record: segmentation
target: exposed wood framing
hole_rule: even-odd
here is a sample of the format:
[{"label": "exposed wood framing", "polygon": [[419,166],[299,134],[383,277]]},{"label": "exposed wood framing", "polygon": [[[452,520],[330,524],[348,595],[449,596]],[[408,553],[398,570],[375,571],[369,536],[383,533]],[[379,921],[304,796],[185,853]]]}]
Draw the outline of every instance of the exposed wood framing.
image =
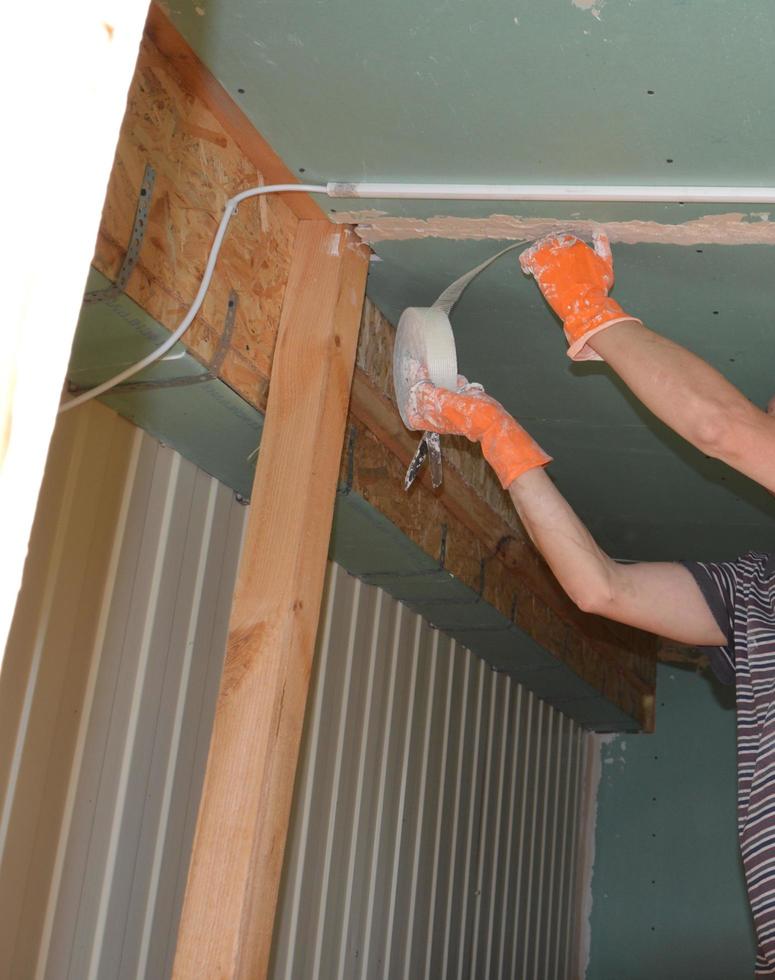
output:
[{"label": "exposed wood framing", "polygon": [[262,443],[230,623],[228,645],[178,941],[174,977],[195,980],[204,977],[254,978],[266,975],[296,767],[314,651],[332,516],[369,255],[348,229],[340,229],[326,221],[304,222],[298,230],[283,308]]},{"label": "exposed wood framing", "polygon": [[[657,641],[653,637],[577,611],[525,537],[508,501],[474,448],[459,443],[448,447],[444,486],[434,494],[425,475],[405,497],[400,482],[417,440],[405,430],[390,397],[389,368],[394,329],[367,302],[353,386],[350,423],[355,433],[352,485],[426,553],[438,557],[441,528],[446,527],[446,568],[491,604],[649,730],[652,726]],[[291,173],[274,170],[260,158],[258,142],[249,157],[233,136],[234,116],[227,94],[213,95],[213,83],[160,12],[155,9],[143,45],[110,187],[94,263],[109,279],[115,279],[132,224],[136,196],[146,161],[156,168],[157,179],[145,243],[126,292],[153,317],[171,329],[180,320],[196,290],[212,237],[226,199],[238,190],[259,183],[259,173],[273,180],[292,180]],[[274,196],[267,201],[268,227],[262,230],[258,203],[247,202],[232,223],[205,306],[186,338],[187,347],[204,364],[209,364],[218,341],[229,290],[235,289],[240,298],[234,334],[219,376],[244,398],[263,411],[294,238],[300,222],[288,203]]]},{"label": "exposed wood framing", "polygon": [[710,670],[710,659],[707,654],[702,653],[696,648],[665,639],[661,639],[657,654],[659,662],[688,668],[700,672]]}]

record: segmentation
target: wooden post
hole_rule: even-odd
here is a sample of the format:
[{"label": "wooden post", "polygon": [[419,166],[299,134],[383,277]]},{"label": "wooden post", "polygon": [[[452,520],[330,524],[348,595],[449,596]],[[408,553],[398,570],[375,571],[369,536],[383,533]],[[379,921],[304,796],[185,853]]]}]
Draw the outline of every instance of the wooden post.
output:
[{"label": "wooden post", "polygon": [[320,220],[299,223],[275,352],[265,423],[244,546],[231,615],[228,645],[180,928],[173,976],[179,980],[263,978],[267,973],[276,904],[320,607],[338,469],[341,454],[369,254],[349,231]]}]

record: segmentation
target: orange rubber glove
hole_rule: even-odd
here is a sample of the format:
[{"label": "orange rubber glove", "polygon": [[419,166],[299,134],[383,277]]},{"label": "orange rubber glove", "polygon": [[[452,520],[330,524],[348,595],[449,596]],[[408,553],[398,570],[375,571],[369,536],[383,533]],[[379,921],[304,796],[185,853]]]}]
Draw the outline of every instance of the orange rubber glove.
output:
[{"label": "orange rubber glove", "polygon": [[411,391],[408,412],[409,420],[413,428],[447,434],[466,436],[470,440],[481,444],[484,457],[493,468],[504,489],[529,469],[546,465],[551,459],[497,401],[486,395],[480,385],[469,385],[465,378],[460,377],[458,391],[436,387],[429,381],[417,383]]},{"label": "orange rubber glove", "polygon": [[637,319],[625,313],[619,304],[607,295],[614,282],[613,264],[609,241],[604,233],[596,233],[593,238],[594,250],[575,236],[568,234],[550,235],[540,240],[520,255],[520,263],[524,272],[534,276],[546,300],[563,322],[565,334],[569,344],[568,356],[574,360],[603,360],[600,356],[587,345],[587,341],[595,334],[619,322]]}]

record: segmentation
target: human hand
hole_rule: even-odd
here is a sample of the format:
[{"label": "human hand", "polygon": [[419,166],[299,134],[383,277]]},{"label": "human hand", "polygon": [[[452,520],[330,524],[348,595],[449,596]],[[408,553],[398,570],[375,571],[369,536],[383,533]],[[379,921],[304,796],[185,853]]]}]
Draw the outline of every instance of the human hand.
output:
[{"label": "human hand", "polygon": [[457,391],[437,387],[428,381],[419,382],[411,391],[408,412],[412,428],[445,434],[460,435],[481,444],[483,454],[496,473],[503,487],[507,488],[516,479],[529,469],[547,464],[551,459],[497,401],[486,394],[480,384],[471,384],[459,375]]},{"label": "human hand", "polygon": [[609,240],[603,232],[593,235],[593,248],[571,234],[564,233],[548,236],[540,240],[520,255],[520,263],[524,273],[533,275],[546,300],[562,321],[569,346],[568,354],[573,360],[603,359],[588,346],[588,340],[598,332],[624,320],[633,320],[608,293],[614,282],[613,262]]}]

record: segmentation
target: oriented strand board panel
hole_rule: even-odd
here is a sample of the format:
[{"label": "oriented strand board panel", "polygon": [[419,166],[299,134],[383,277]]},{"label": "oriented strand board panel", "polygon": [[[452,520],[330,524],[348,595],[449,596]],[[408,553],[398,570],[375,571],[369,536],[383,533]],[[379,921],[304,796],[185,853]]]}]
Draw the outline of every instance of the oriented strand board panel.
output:
[{"label": "oriented strand board panel", "polygon": [[[261,182],[258,170],[203,102],[181,79],[170,62],[146,35],[141,46],[137,69],[129,94],[93,264],[99,272],[114,282],[129,241],[144,169],[150,163],[156,175],[140,259],[127,285],[127,295],[169,330],[178,324],[194,299],[225,203],[234,193]],[[264,380],[269,375],[298,219],[278,195],[271,195],[262,208],[257,198],[243,203],[232,220],[204,306],[187,334],[187,344],[204,364],[212,361],[224,323],[231,289],[238,294],[238,304],[232,342],[221,371],[223,379],[239,390],[254,391],[254,404],[266,397]]]}]

